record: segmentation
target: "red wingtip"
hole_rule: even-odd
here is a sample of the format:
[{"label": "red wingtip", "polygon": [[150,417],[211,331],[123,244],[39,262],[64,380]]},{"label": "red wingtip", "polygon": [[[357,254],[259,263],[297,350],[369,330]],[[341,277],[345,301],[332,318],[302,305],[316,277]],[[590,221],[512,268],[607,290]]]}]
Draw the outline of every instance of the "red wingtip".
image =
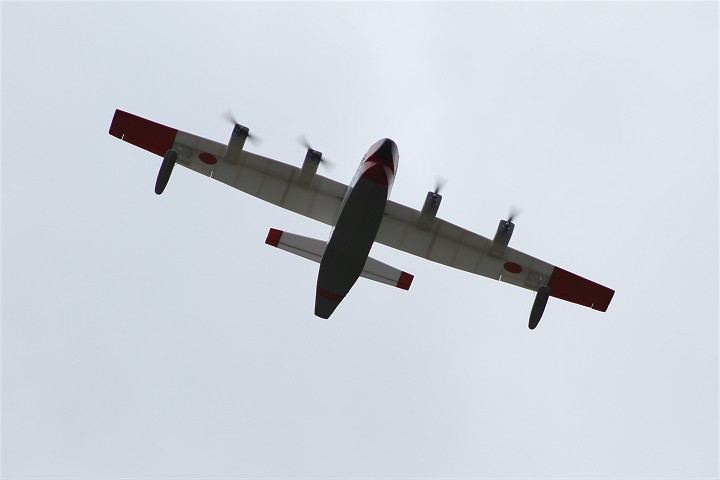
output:
[{"label": "red wingtip", "polygon": [[109,131],[110,134],[127,142],[137,146],[160,156],[164,156],[167,151],[173,146],[178,130],[143,118],[118,109],[116,109]]},{"label": "red wingtip", "polygon": [[557,298],[589,307],[593,309],[605,312],[607,309],[614,295],[614,290],[579,276],[558,267],[555,267],[549,279],[548,286],[550,289],[550,295]]},{"label": "red wingtip", "polygon": [[277,247],[279,243],[281,237],[283,233],[284,232],[273,228],[271,228],[265,241],[265,243],[274,247]]}]

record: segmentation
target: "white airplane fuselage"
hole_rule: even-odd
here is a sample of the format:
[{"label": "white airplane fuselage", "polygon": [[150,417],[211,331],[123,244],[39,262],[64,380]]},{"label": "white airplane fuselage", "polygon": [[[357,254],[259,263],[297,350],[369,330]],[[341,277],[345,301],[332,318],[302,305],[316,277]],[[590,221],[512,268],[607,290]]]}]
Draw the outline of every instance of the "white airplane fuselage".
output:
[{"label": "white airplane fuselage", "polygon": [[362,272],[378,231],[393,183],[398,164],[398,152],[396,144],[391,139],[382,139],[374,144],[365,155],[348,189],[335,225],[320,263],[316,292],[315,315],[327,320],[355,283]]}]

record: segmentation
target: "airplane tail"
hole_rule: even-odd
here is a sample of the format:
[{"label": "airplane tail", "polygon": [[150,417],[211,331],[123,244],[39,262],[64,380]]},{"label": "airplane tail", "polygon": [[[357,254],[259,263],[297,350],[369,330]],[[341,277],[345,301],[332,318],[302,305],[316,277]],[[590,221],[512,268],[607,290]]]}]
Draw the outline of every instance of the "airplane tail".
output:
[{"label": "airplane tail", "polygon": [[[328,242],[274,229],[270,229],[266,240],[267,244],[313,261],[319,264]],[[370,257],[368,258],[360,276],[365,278],[406,290],[410,288],[414,276]],[[325,297],[336,306],[342,299],[329,298],[322,294],[327,292],[318,292],[318,296]]]}]

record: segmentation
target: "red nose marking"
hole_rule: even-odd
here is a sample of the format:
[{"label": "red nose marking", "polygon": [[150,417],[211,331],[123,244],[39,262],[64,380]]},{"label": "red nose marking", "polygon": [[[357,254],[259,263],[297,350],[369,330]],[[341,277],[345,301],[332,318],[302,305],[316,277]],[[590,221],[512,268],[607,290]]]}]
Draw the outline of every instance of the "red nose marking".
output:
[{"label": "red nose marking", "polygon": [[389,185],[389,176],[392,171],[389,167],[380,162],[371,158],[366,160],[363,167],[362,177],[374,183],[385,185]]}]

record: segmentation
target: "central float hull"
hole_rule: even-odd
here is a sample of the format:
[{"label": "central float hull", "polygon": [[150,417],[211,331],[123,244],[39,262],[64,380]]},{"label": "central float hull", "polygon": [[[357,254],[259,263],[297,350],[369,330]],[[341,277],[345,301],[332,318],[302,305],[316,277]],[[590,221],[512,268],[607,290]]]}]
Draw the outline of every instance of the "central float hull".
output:
[{"label": "central float hull", "polygon": [[351,185],[320,263],[316,292],[315,315],[327,320],[354,285],[362,272],[381,223],[392,185],[397,164],[397,148],[391,140],[383,139],[371,148],[359,169],[355,180]]}]

